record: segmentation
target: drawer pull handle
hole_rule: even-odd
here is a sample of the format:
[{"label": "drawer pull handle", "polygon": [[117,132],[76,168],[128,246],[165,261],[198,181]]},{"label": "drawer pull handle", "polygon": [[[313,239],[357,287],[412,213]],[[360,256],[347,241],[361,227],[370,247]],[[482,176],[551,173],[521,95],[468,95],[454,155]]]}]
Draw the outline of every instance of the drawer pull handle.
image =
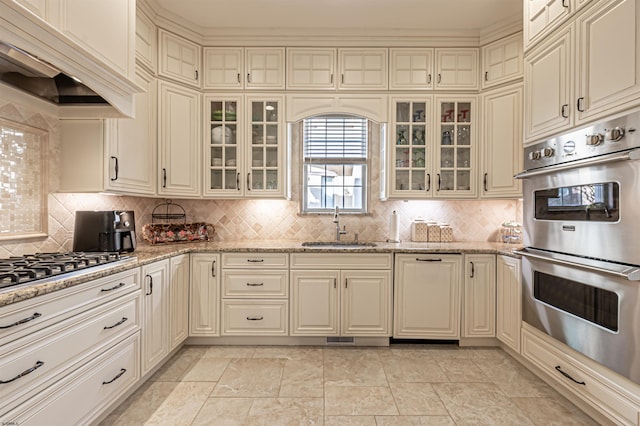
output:
[{"label": "drawer pull handle", "polygon": [[254,263],[263,263],[264,261],[264,259],[247,259],[247,262]]},{"label": "drawer pull handle", "polygon": [[216,260],[213,260],[212,263],[211,267],[211,271],[212,277],[214,277],[215,279],[216,275],[215,267],[216,265]]},{"label": "drawer pull handle", "polygon": [[262,286],[265,284],[263,283],[246,283],[247,286]]},{"label": "drawer pull handle", "polygon": [[144,294],[146,295],[152,295],[153,291],[153,278],[151,275],[147,274],[146,277],[149,278],[149,291]]},{"label": "drawer pull handle", "polygon": [[120,378],[127,370],[123,368],[121,368],[120,372],[112,379],[109,381],[103,381],[102,384],[104,385],[112,383],[116,380]]},{"label": "drawer pull handle", "polygon": [[0,329],[6,329],[14,327],[33,320],[38,318],[42,316],[42,314],[35,312],[31,317],[25,318],[11,324],[4,326],[0,326]]},{"label": "drawer pull handle", "polygon": [[471,267],[471,271],[470,278],[474,278],[475,274],[475,267],[474,262],[470,262]]},{"label": "drawer pull handle", "polygon": [[34,371],[44,365],[44,362],[41,361],[37,361],[35,365],[32,367],[24,371],[11,379],[4,381],[0,380],[0,384],[6,384],[14,381],[33,372]]},{"label": "drawer pull handle", "polygon": [[416,261],[425,262],[440,262],[443,260],[439,258],[430,259],[420,258],[416,258]]},{"label": "drawer pull handle", "polygon": [[555,366],[555,368],[558,372],[559,372],[565,377],[569,379],[577,384],[586,386],[586,383],[583,381],[579,381],[575,379],[570,375],[562,370],[561,366],[559,365]]},{"label": "drawer pull handle", "polygon": [[107,292],[115,290],[120,288],[126,285],[126,283],[122,282],[117,285],[111,288],[105,289],[101,289],[101,292]]},{"label": "drawer pull handle", "polygon": [[250,316],[246,317],[247,320],[252,321],[259,321],[264,319],[264,317],[248,317]]},{"label": "drawer pull handle", "polygon": [[114,324],[110,326],[104,326],[103,329],[105,330],[112,329],[124,323],[129,319],[125,317],[123,317],[122,320],[121,320]]}]

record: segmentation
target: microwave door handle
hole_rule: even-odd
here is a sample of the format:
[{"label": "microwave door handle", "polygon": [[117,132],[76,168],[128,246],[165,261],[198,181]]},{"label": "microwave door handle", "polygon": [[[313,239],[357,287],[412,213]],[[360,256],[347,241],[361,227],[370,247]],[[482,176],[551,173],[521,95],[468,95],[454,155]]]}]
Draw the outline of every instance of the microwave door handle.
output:
[{"label": "microwave door handle", "polygon": [[567,170],[573,169],[586,166],[606,164],[619,161],[636,160],[640,159],[640,149],[635,149],[633,150],[624,152],[605,155],[596,159],[588,159],[578,160],[568,163],[545,167],[538,169],[534,169],[530,171],[525,171],[515,175],[515,178],[520,179]]},{"label": "microwave door handle", "polygon": [[594,271],[607,274],[626,279],[630,281],[640,281],[640,268],[624,265],[620,265],[621,267],[617,270],[610,267],[604,267],[597,264],[603,262],[591,261],[585,258],[585,263],[573,261],[566,258],[570,256],[558,254],[549,255],[534,253],[529,249],[525,249],[521,250],[514,250],[514,253],[526,257],[541,260],[547,262]]}]

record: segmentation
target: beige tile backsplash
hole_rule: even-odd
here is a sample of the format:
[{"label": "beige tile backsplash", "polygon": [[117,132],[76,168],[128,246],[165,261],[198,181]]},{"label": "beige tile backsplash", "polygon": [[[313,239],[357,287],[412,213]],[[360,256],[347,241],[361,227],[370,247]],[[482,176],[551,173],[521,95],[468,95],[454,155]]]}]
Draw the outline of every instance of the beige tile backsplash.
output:
[{"label": "beige tile backsplash", "polygon": [[[356,232],[360,240],[383,241],[388,238],[389,216],[394,209],[400,216],[400,237],[404,242],[411,239],[411,221],[417,216],[447,223],[454,229],[454,241],[497,241],[498,230],[503,220],[522,220],[522,203],[518,200],[460,200],[380,201],[375,196],[379,191],[379,177],[376,172],[371,174],[370,213],[366,215],[342,215],[340,223],[346,225],[348,233],[343,239],[353,239]],[[127,209],[135,211],[139,243],[145,244],[141,239],[142,225],[151,222],[151,214],[155,206],[162,203],[162,199],[96,194],[70,194],[56,193],[60,165],[57,120],[26,109],[0,98],[0,116],[49,131],[49,150],[50,160],[49,171],[51,192],[48,197],[49,238],[0,242],[0,257],[30,253],[72,250],[74,222],[74,212],[78,210],[98,210]],[[293,186],[293,201],[277,200],[172,200],[185,208],[188,222],[204,221],[213,224],[216,228],[214,240],[329,240],[334,238],[335,227],[331,215],[299,215],[299,188]],[[380,168],[375,157],[370,168],[374,171]],[[376,145],[379,141],[373,141],[372,152],[379,152]],[[294,166],[293,177],[297,176],[298,170]],[[297,155],[294,148],[293,159]]]}]

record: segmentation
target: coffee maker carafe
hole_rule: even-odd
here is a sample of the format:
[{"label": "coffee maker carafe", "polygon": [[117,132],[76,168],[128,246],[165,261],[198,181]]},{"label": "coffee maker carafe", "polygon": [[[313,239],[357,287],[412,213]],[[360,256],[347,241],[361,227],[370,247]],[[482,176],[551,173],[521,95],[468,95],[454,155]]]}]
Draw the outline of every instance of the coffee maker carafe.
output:
[{"label": "coffee maker carafe", "polygon": [[73,247],[73,251],[96,252],[131,252],[135,250],[136,246],[135,221],[133,211],[76,211]]}]

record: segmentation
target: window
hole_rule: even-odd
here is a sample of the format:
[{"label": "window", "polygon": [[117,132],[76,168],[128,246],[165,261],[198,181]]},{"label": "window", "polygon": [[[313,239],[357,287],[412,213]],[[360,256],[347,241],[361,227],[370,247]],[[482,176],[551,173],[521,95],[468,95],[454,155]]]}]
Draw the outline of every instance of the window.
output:
[{"label": "window", "polygon": [[303,212],[329,212],[338,206],[342,212],[366,213],[367,153],[367,139],[368,131],[367,120],[359,117],[328,115],[314,117],[304,120],[303,139]]}]

